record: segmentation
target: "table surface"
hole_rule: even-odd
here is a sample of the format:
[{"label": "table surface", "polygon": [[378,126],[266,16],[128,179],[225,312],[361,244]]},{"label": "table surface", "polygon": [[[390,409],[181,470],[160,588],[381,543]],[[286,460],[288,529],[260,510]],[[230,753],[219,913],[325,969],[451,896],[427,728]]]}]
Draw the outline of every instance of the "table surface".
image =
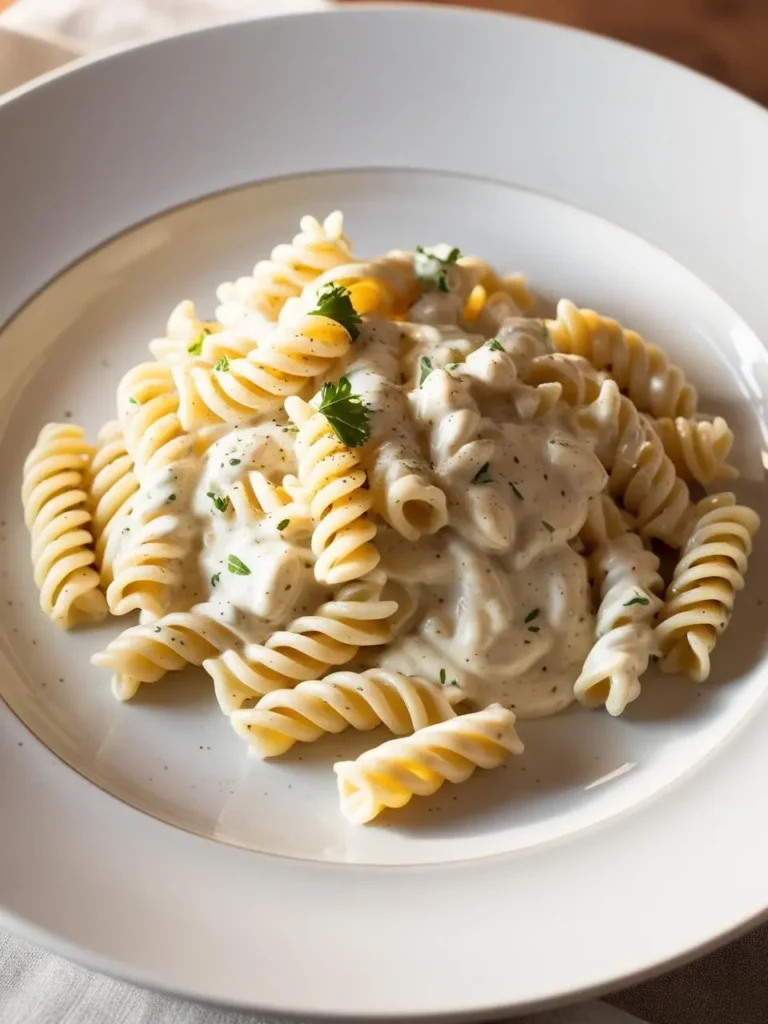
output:
[{"label": "table surface", "polygon": [[622,40],[663,55],[696,69],[768,105],[768,0],[435,0],[440,2],[495,9],[532,16],[586,29]]}]

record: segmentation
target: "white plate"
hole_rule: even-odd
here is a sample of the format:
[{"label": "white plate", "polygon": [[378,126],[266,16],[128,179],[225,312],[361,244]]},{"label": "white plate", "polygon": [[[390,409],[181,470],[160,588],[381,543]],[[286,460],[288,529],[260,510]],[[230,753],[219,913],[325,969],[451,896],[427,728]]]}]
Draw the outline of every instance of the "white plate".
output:
[{"label": "white plate", "polygon": [[768,756],[764,632],[768,530],[764,530],[732,626],[718,648],[712,683],[700,688],[676,679],[651,680],[621,721],[577,710],[546,722],[521,724],[526,758],[361,830],[342,822],[329,765],[365,741],[329,739],[270,766],[246,760],[201,677],[171,678],[128,706],[117,705],[87,657],[116,627],[60,636],[38,612],[18,500],[21,463],[42,421],[69,416],[92,431],[110,414],[118,375],[139,358],[178,298],[190,296],[208,311],[215,283],[242,272],[293,228],[299,214],[343,207],[357,248],[372,252],[443,239],[527,274],[546,300],[563,294],[618,316],[662,344],[702,388],[704,409],[725,413],[738,433],[739,495],[767,513],[763,460],[768,384],[766,268],[768,264],[768,116],[747,101],[676,66],[607,41],[529,21],[450,10],[401,8],[358,10],[239,24],[150,44],[51,78],[0,106],[1,285],[0,404],[0,566],[3,606],[0,671],[0,897],[7,924],[95,967],[198,998],[293,1015],[374,1017],[511,1013],[613,987],[706,948],[764,913],[768,905],[768,830],[761,812]]}]

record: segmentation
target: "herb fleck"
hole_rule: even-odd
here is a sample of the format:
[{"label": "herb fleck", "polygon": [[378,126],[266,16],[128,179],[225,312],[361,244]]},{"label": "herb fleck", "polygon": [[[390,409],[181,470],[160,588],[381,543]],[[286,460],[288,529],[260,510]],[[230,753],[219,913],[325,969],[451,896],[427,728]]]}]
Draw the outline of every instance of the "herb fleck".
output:
[{"label": "herb fleck", "polygon": [[478,484],[485,484],[492,483],[493,479],[490,473],[489,463],[485,463],[478,471],[473,478],[473,483]]},{"label": "herb fleck", "polygon": [[538,617],[540,613],[540,608],[535,608],[527,615],[524,621],[526,625],[527,624],[534,621]]},{"label": "herb fleck", "polygon": [[420,388],[433,370],[433,364],[431,359],[426,356],[421,356],[419,364],[420,371],[419,382]]},{"label": "herb fleck", "polygon": [[497,338],[493,338],[488,341],[488,346],[491,351],[505,351],[503,346]]},{"label": "herb fleck", "polygon": [[623,604],[623,607],[629,607],[635,605],[646,605],[650,604],[650,599],[647,597],[641,595],[637,595],[628,601]]},{"label": "herb fleck", "polygon": [[230,372],[230,363],[228,358],[226,355],[222,355],[221,357],[214,367],[214,370],[220,372]]},{"label": "herb fleck", "polygon": [[247,565],[235,555],[229,554],[227,567],[229,572],[237,575],[244,576],[250,575],[251,571]]},{"label": "herb fleck", "polygon": [[347,377],[342,377],[337,385],[327,381],[323,386],[319,411],[324,414],[335,434],[348,447],[356,447],[365,443],[371,434],[370,413],[360,397],[352,392],[351,385]]},{"label": "herb fleck", "polygon": [[228,461],[230,466],[235,466],[240,464],[241,460],[237,458],[232,458]]},{"label": "herb fleck", "polygon": [[212,587],[216,587],[220,580],[221,572],[212,575],[210,581]]},{"label": "herb fleck", "polygon": [[214,506],[220,513],[225,513],[229,506],[229,497],[217,495],[213,492],[207,492],[207,496],[211,499]]},{"label": "herb fleck", "polygon": [[290,523],[290,519],[283,519],[277,526],[277,530],[282,532]]},{"label": "herb fleck", "polygon": [[545,529],[550,533],[554,533],[555,529],[550,523],[544,520],[540,520]]}]

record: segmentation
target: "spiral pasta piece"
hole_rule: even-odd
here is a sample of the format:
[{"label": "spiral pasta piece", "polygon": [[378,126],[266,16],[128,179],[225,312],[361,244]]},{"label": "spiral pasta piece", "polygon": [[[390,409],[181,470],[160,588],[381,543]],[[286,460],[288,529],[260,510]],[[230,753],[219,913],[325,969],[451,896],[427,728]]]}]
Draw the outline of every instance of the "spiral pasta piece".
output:
[{"label": "spiral pasta piece", "polygon": [[366,824],[387,808],[401,808],[415,795],[426,796],[434,793],[447,781],[459,783],[469,778],[477,767],[488,769],[500,766],[510,753],[521,754],[524,748],[515,730],[515,714],[496,703],[483,710],[429,726],[409,736],[392,740],[362,754],[354,761],[335,763],[342,812],[354,824]]},{"label": "spiral pasta piece", "polygon": [[83,621],[98,621],[107,613],[104,596],[99,589],[99,575],[94,566],[95,558],[84,478],[94,450],[85,439],[84,431],[75,425],[51,423],[44,427],[24,464],[21,496],[26,524],[31,534],[31,556],[42,609],[58,627],[68,629]]},{"label": "spiral pasta piece", "polygon": [[378,564],[380,556],[372,542],[377,532],[375,523],[368,514],[374,502],[370,491],[365,489],[367,478],[357,454],[339,440],[325,416],[295,396],[285,402],[286,412],[299,429],[295,447],[299,480],[308,497],[314,526],[311,545],[316,558],[315,577],[319,582],[333,586],[365,576]]},{"label": "spiral pasta piece", "polygon": [[381,599],[385,579],[382,573],[374,572],[369,579],[356,581],[337,592],[332,600],[321,605],[313,615],[301,616],[270,636],[264,644],[248,644],[243,651],[227,650],[217,657],[204,662],[204,667],[213,680],[217,698],[224,713],[229,714],[250,699],[320,677],[330,668],[348,663],[362,647],[378,646],[388,642],[392,635],[392,620],[398,609],[397,602]]},{"label": "spiral pasta piece", "polygon": [[202,321],[197,315],[195,304],[189,300],[183,300],[173,309],[167,322],[166,335],[153,339],[149,344],[150,353],[161,363],[170,363],[197,357],[210,361],[216,361],[222,352],[231,353],[217,341],[223,328],[214,321]]},{"label": "spiral pasta piece", "polygon": [[133,461],[127,450],[122,429],[117,420],[107,422],[97,436],[97,447],[90,466],[87,479],[88,505],[92,515],[92,532],[94,540],[95,563],[100,572],[101,585],[106,589],[113,579],[113,561],[120,548],[124,529],[128,520],[139,484],[135,474]]},{"label": "spiral pasta piece", "polygon": [[595,440],[595,451],[609,473],[608,491],[613,496],[622,500],[624,506],[635,518],[638,531],[644,539],[656,538],[675,548],[680,546],[690,504],[689,488],[677,475],[674,465],[665,452],[660,438],[640,415],[631,400],[620,393],[616,382],[610,379],[603,381],[597,399],[576,414],[580,425],[591,432]]},{"label": "spiral pasta piece", "polygon": [[140,482],[151,472],[187,457],[195,450],[194,439],[184,429],[179,418],[179,397],[170,367],[159,363],[147,362],[136,366],[123,377],[118,387],[117,401],[120,424],[124,432],[126,447],[134,462],[136,475]]},{"label": "spiral pasta piece", "polygon": [[250,749],[261,758],[280,756],[298,742],[314,742],[327,733],[337,734],[350,727],[360,731],[369,731],[382,724],[395,735],[404,735],[454,717],[453,705],[464,697],[458,687],[441,687],[421,679],[378,668],[359,673],[347,671],[334,672],[320,680],[303,681],[292,689],[274,691],[264,696],[254,708],[234,711],[230,719],[236,732],[250,744]]},{"label": "spiral pasta piece", "polygon": [[320,275],[341,264],[349,263],[352,255],[350,243],[343,233],[343,215],[337,211],[327,216],[322,224],[315,218],[307,215],[301,218],[300,231],[290,244],[284,243],[275,247],[269,260],[258,261],[251,276],[221,284],[216,292],[220,303],[216,311],[217,319],[228,328],[254,316],[269,321],[276,321],[287,300],[296,297]]},{"label": "spiral pasta piece", "polygon": [[604,705],[611,716],[619,715],[640,693],[640,678],[647,668],[650,656],[654,653],[653,620],[662,602],[658,596],[663,588],[663,581],[658,573],[659,559],[653,552],[645,549],[638,535],[628,530],[623,515],[609,496],[602,494],[591,502],[592,508],[580,537],[587,537],[588,563],[600,601],[596,624],[596,640],[574,685],[574,693],[578,701],[589,708]]},{"label": "spiral pasta piece", "polygon": [[723,417],[716,417],[711,421],[678,417],[650,420],[651,425],[661,439],[665,451],[672,461],[679,476],[690,483],[695,482],[705,485],[735,479],[740,474],[727,460],[734,441],[733,433]]},{"label": "spiral pasta piece", "polygon": [[547,325],[552,341],[560,351],[585,357],[598,370],[607,370],[623,392],[633,401],[639,411],[649,413],[655,417],[691,417],[696,410],[697,394],[681,369],[670,362],[661,349],[648,343],[636,332],[624,329],[618,322],[588,309],[579,309],[572,303],[564,299],[557,304],[557,320],[548,320]]},{"label": "spiral pasta piece", "polygon": [[729,623],[736,594],[742,588],[753,538],[760,526],[759,516],[750,508],[736,504],[734,495],[728,492],[707,497],[697,504],[687,531],[685,544],[668,589],[655,631],[655,638],[661,653],[663,671],[682,672],[698,683],[706,680],[710,672],[710,659],[718,638]]},{"label": "spiral pasta piece", "polygon": [[174,366],[174,374],[181,400],[179,415],[184,429],[193,430],[216,423],[242,425],[280,406],[285,398],[301,391],[312,379],[325,373],[335,361],[347,354],[352,340],[347,330],[338,322],[325,316],[307,314],[290,323],[281,323],[270,336],[246,357],[212,367],[196,362]]},{"label": "spiral pasta piece", "polygon": [[275,484],[259,471],[251,471],[241,480],[235,483],[228,492],[235,520],[241,524],[253,523],[266,517],[274,519],[276,524],[284,524],[280,531],[283,537],[289,537],[301,533],[310,533],[312,525],[311,517],[307,496],[298,482],[287,476],[281,485]]},{"label": "spiral pasta piece", "polygon": [[141,624],[126,629],[102,651],[92,655],[91,664],[113,670],[112,689],[117,700],[124,701],[131,699],[142,684],[156,682],[168,672],[179,671],[190,665],[200,666],[207,659],[232,646],[237,641],[230,630],[198,609],[187,612],[167,614],[152,625]]}]

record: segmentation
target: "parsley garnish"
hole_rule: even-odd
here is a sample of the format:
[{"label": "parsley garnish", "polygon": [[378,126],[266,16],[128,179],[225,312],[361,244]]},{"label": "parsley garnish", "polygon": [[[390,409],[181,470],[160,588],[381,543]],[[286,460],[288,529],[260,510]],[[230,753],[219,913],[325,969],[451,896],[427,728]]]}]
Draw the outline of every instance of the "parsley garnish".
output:
[{"label": "parsley garnish", "polygon": [[433,367],[432,360],[426,356],[421,356],[419,364],[420,371],[419,382],[419,387],[421,387],[432,371]]},{"label": "parsley garnish", "polygon": [[529,626],[528,629],[529,632],[537,633],[540,631],[540,627],[536,626]]},{"label": "parsley garnish", "polygon": [[453,247],[446,258],[442,258],[426,250],[420,246],[416,246],[417,257],[414,261],[414,270],[417,276],[424,282],[434,284],[438,291],[445,292],[449,291],[446,274],[449,267],[455,265],[461,255],[460,249]]},{"label": "parsley garnish", "polygon": [[237,458],[232,458],[228,461],[230,466],[235,466],[240,464],[241,460]]},{"label": "parsley garnish", "polygon": [[488,346],[491,351],[505,351],[503,346],[497,338],[493,338],[488,341]]},{"label": "parsley garnish", "polygon": [[624,603],[623,607],[629,607],[635,605],[647,605],[651,603],[648,597],[637,595],[627,602]]},{"label": "parsley garnish", "polygon": [[[446,685],[447,677],[445,668],[441,668],[439,675],[440,685],[444,686]],[[453,679],[449,685],[457,686],[458,684],[456,679]]]},{"label": "parsley garnish", "polygon": [[548,532],[553,533],[555,532],[555,528],[548,522],[544,520],[540,520],[542,524]]},{"label": "parsley garnish", "polygon": [[528,614],[524,620],[525,624],[532,622],[539,616],[540,612],[540,608],[535,608]]},{"label": "parsley garnish", "polygon": [[489,463],[485,463],[478,471],[474,477],[472,482],[478,484],[485,484],[492,483],[493,479],[490,474]]},{"label": "parsley garnish", "polygon": [[154,632],[159,633],[163,632],[160,626],[155,626],[154,628]]},{"label": "parsley garnish", "polygon": [[353,393],[348,377],[342,377],[337,385],[327,381],[323,386],[319,411],[324,414],[335,434],[347,447],[356,447],[365,443],[370,435],[370,414],[368,408],[364,405],[360,396]]},{"label": "parsley garnish", "polygon": [[251,570],[237,556],[229,554],[227,567],[229,572],[237,575],[246,576],[251,574]]},{"label": "parsley garnish", "polygon": [[188,347],[188,353],[195,356],[201,355],[205,337],[211,333],[208,328],[203,328],[200,333],[196,341]]},{"label": "parsley garnish", "polygon": [[216,587],[220,580],[221,572],[212,575],[210,581],[212,587]]},{"label": "parsley garnish", "polygon": [[521,492],[516,485],[512,482],[510,482],[510,487],[512,488],[513,492],[518,500],[523,501],[525,500]]},{"label": "parsley garnish", "polygon": [[282,532],[290,523],[290,519],[283,519],[277,526],[277,530]]},{"label": "parsley garnish", "polygon": [[323,316],[335,321],[343,327],[354,341],[359,337],[358,325],[363,321],[352,304],[351,295],[348,289],[339,285],[330,285],[319,295],[317,307],[308,314],[310,315]]},{"label": "parsley garnish", "polygon": [[139,403],[135,397],[131,396],[129,399],[129,403],[131,404],[138,405]]},{"label": "parsley garnish", "polygon": [[222,356],[219,360],[214,367],[214,370],[220,372],[229,372],[230,368],[230,363],[228,358],[226,355],[222,355]]},{"label": "parsley garnish", "polygon": [[173,493],[166,499],[166,503],[171,503],[175,501],[177,497],[175,493]]},{"label": "parsley garnish", "polygon": [[229,505],[229,498],[225,496],[223,497],[212,492],[207,492],[207,496],[211,499],[215,508],[221,513],[225,513]]}]

